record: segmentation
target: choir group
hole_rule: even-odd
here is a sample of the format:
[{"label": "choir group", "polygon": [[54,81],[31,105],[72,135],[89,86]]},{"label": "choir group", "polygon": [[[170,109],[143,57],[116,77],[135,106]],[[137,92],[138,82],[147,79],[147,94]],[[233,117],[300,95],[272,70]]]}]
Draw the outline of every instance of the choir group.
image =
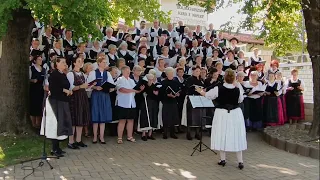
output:
[{"label": "choir group", "polygon": [[[117,143],[123,143],[123,133],[126,126],[127,141],[134,142],[133,131],[141,132],[141,140],[156,140],[152,134],[155,130],[162,129],[164,140],[169,137],[177,139],[176,133],[181,131],[180,126],[186,126],[186,139],[200,139],[199,131],[201,123],[206,127],[211,127],[216,131],[211,133],[213,139],[227,131],[236,132],[234,136],[232,142],[239,142],[237,147],[222,149],[213,141],[211,147],[218,150],[238,152],[246,149],[245,131],[255,131],[265,126],[283,125],[287,121],[304,119],[303,95],[304,85],[303,81],[298,78],[298,70],[291,71],[292,77],[284,81],[277,61],[273,60],[268,70],[264,72],[265,61],[258,55],[259,50],[255,47],[253,57],[245,58],[245,54],[238,46],[239,41],[236,37],[229,39],[229,48],[222,33],[215,30],[211,23],[204,33],[199,24],[193,31],[179,22],[177,28],[169,23],[166,30],[159,26],[159,21],[155,20],[152,27],[146,29],[146,21],[141,21],[139,28],[129,31],[126,26],[121,26],[116,30],[109,27],[102,27],[101,32],[104,36],[102,40],[94,39],[87,42],[73,39],[73,31],[56,27],[43,27],[36,20],[30,52],[30,116],[34,127],[41,127],[41,133],[52,140],[52,153],[61,157],[63,152],[59,147],[59,140],[69,138],[68,148],[75,149],[88,146],[81,139],[83,130],[86,136],[93,132],[93,143],[105,144],[104,135],[106,123],[110,132],[118,136]],[[238,106],[241,111],[242,120],[245,126],[238,122],[234,125],[234,129],[229,129],[214,121],[221,116],[225,116],[217,109],[223,109],[230,113],[228,122],[232,123],[234,119],[239,119],[239,111],[232,113]],[[188,96],[200,96],[201,94],[212,100],[216,108],[193,109]],[[209,122],[202,122],[202,116],[209,116],[216,118]],[[225,156],[222,152],[220,165],[224,165]],[[47,110],[43,114],[43,106]],[[242,163],[242,155],[238,163]]]}]

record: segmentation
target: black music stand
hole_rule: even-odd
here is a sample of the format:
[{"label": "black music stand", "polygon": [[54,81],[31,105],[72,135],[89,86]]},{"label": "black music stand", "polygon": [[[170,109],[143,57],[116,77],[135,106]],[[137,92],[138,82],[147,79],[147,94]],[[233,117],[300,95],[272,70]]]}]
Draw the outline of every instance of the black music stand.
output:
[{"label": "black music stand", "polygon": [[[200,96],[189,96],[189,99],[191,103],[193,108],[209,108],[214,107],[213,102],[210,100],[204,97]],[[208,116],[204,116],[201,118],[200,125],[200,140],[198,144],[193,148],[193,151],[191,155],[192,157],[196,150],[197,151],[201,152],[204,151],[208,149],[212,151],[213,153],[217,154],[217,153],[207,146],[202,140],[203,134],[202,135],[203,129],[203,120],[210,119],[212,118]],[[204,146],[204,148],[201,147]]]}]

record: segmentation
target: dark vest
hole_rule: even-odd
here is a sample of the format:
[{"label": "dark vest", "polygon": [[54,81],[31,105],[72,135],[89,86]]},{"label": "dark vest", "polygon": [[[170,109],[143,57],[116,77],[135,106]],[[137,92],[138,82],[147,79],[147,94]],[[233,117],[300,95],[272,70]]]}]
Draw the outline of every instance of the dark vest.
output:
[{"label": "dark vest", "polygon": [[[162,32],[162,28],[159,28],[158,32],[158,36],[161,36]],[[150,29],[151,34],[153,32],[155,32],[154,28],[152,26]],[[151,37],[151,38],[150,42],[154,42],[154,37]]]},{"label": "dark vest", "polygon": [[216,100],[218,105],[217,108],[224,109],[228,110],[228,112],[231,110],[238,108],[239,106],[238,100],[240,95],[240,91],[239,88],[236,87],[232,89],[229,89],[223,86],[219,86],[218,89],[218,97]]},{"label": "dark vest", "polygon": [[107,54],[109,61],[110,65],[109,63],[109,67],[113,66],[117,66],[116,65],[118,59],[116,55],[114,55],[114,59],[113,59],[108,55],[110,54]]},{"label": "dark vest", "polygon": [[97,69],[95,70],[96,74],[96,79],[103,79],[101,81],[97,81],[96,87],[97,86],[101,86],[102,84],[103,83],[107,81],[108,79],[107,71],[105,71],[103,72],[103,76],[101,76],[101,74],[99,70],[100,69]]},{"label": "dark vest", "polygon": [[290,81],[292,80],[289,80],[288,85],[288,87],[293,87],[294,89],[290,91],[287,92],[287,94],[300,95],[302,95],[302,92],[299,88],[298,90],[298,86],[302,85],[301,84],[301,80],[298,79],[298,81],[293,83],[293,82]]},{"label": "dark vest", "polygon": [[251,61],[251,65],[249,66],[255,66],[261,62],[262,60],[260,56],[259,59],[260,62],[255,61],[252,57],[250,57]]},{"label": "dark vest", "polygon": [[273,92],[278,91],[277,88],[278,84],[276,81],[273,86],[269,86],[268,84],[265,90],[266,92],[270,92],[271,93],[270,96],[275,96],[277,95]]}]

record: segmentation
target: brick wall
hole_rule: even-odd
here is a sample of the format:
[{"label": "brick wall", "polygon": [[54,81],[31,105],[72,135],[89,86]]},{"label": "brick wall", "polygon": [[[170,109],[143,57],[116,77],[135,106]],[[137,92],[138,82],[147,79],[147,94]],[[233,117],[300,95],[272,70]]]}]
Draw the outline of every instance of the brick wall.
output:
[{"label": "brick wall", "polygon": [[284,77],[287,79],[291,77],[291,70],[294,69],[298,69],[299,71],[299,78],[304,81],[305,85],[305,90],[303,94],[304,97],[305,107],[306,120],[310,121],[313,117],[313,79],[312,66],[311,62],[305,62],[301,63],[291,63],[293,64],[281,63],[280,66],[280,70],[283,74],[283,78]]}]

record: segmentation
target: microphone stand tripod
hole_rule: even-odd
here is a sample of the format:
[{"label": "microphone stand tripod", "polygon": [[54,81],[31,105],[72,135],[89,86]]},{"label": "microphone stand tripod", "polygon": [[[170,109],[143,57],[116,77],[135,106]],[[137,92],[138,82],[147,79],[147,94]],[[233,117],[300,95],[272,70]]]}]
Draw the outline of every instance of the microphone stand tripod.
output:
[{"label": "microphone stand tripod", "polygon": [[[200,122],[200,140],[198,144],[192,149],[194,149],[191,155],[192,157],[193,155],[195,152],[195,151],[199,151],[200,152],[204,151],[208,149],[210,150],[217,155],[217,153],[210,148],[205,144],[203,143],[202,138],[202,131],[203,133],[202,128],[203,128],[202,124],[203,120],[210,119],[212,118],[208,116],[203,116]],[[204,148],[201,147],[204,146]]]},{"label": "microphone stand tripod", "polygon": [[43,112],[44,116],[44,119],[43,117],[44,123],[43,121],[44,127],[44,135],[42,151],[42,156],[41,156],[37,158],[30,159],[25,161],[21,161],[21,164],[23,164],[27,162],[38,160],[41,160],[38,165],[38,167],[42,167],[44,164],[45,161],[49,166],[52,171],[53,167],[48,160],[48,158],[52,158],[59,159],[59,157],[55,156],[47,156],[46,149],[46,101],[48,100],[48,96],[46,92],[45,97],[44,108],[43,107],[44,114]]}]

